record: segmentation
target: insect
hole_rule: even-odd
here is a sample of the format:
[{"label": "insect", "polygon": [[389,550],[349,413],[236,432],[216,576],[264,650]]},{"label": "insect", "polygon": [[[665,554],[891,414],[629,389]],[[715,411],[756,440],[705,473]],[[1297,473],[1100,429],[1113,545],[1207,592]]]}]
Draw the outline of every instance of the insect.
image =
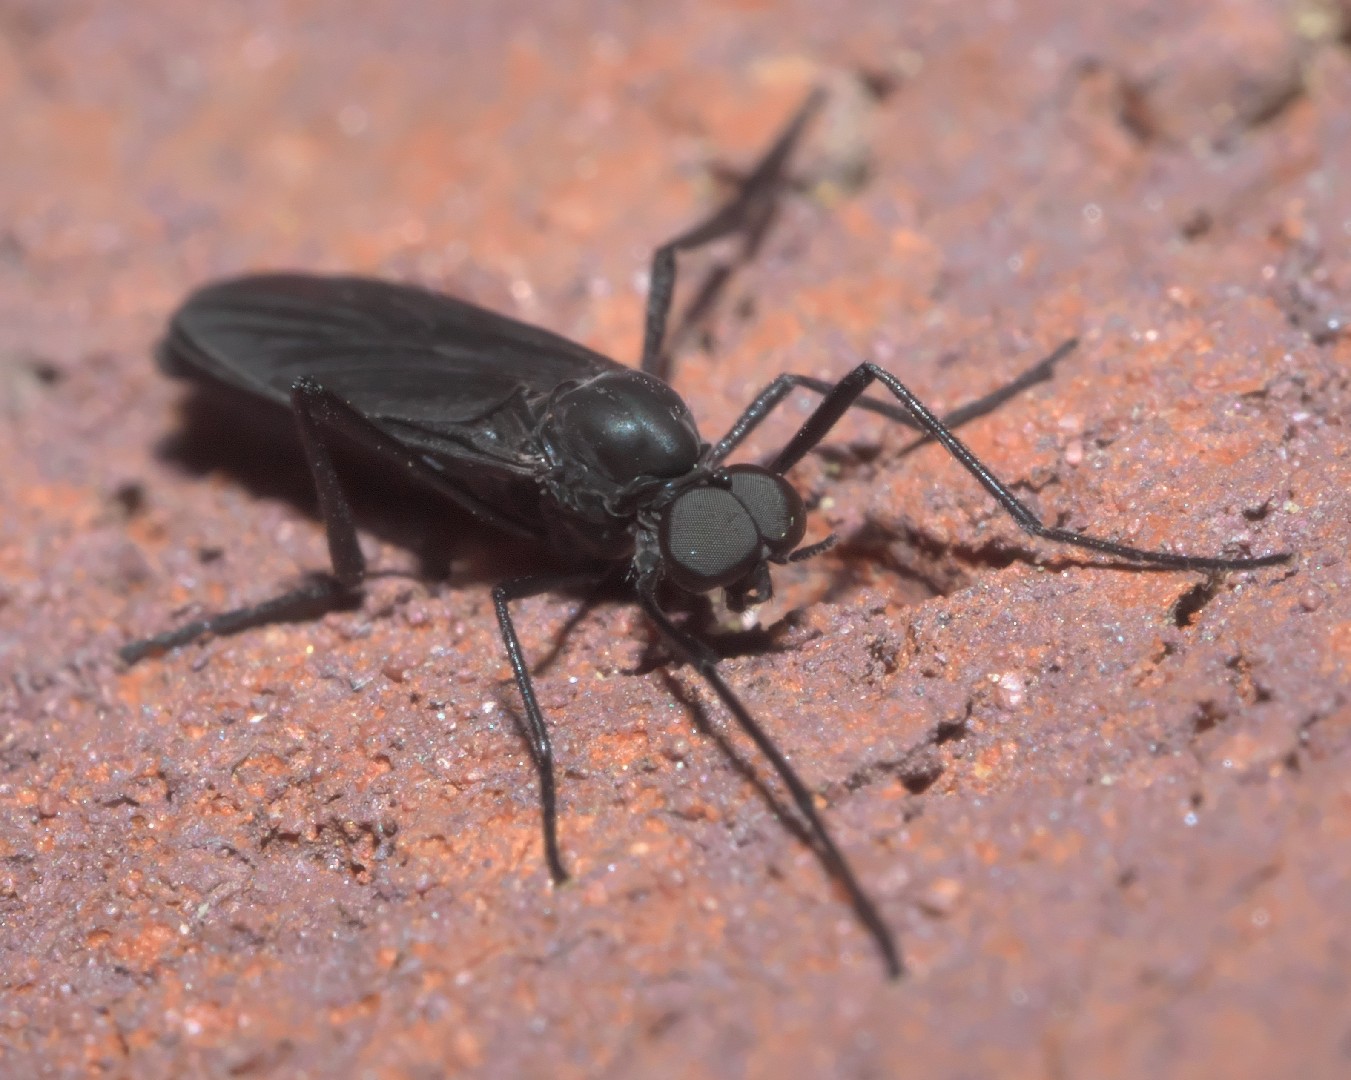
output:
[{"label": "insect", "polygon": [[[739,612],[771,598],[771,567],[810,558],[831,546],[835,537],[804,545],[808,510],[785,474],[827,436],[847,410],[856,406],[901,423],[944,446],[1027,533],[1149,566],[1196,571],[1239,570],[1278,563],[1288,556],[1206,557],[1140,549],[1042,523],[951,431],[1049,374],[1074,343],[1070,341],[1009,385],[939,420],[892,373],[863,362],[836,383],[785,373],[766,386],[718,442],[704,442],[685,403],[659,375],[679,253],[737,234],[755,239],[768,221],[792,152],[822,95],[812,94],[728,202],[701,222],[657,249],[652,259],[641,366],[635,370],[543,329],[419,288],[360,278],[270,274],[211,283],[190,296],[173,317],[159,356],[167,371],[270,403],[293,414],[326,529],[333,571],[257,605],[210,616],[121,649],[128,664],[211,633],[233,632],[355,596],[367,572],[353,517],[331,454],[338,441],[352,444],[491,526],[550,547],[570,569],[501,582],[492,592],[500,633],[525,710],[524,726],[540,782],[544,857],[555,882],[567,879],[557,840],[554,766],[549,736],[509,609],[515,599],[618,577],[673,652],[696,670],[768,761],[788,791],[824,866],[842,886],[893,978],[901,973],[902,961],[892,933],[825,826],[806,784],[722,677],[714,651],[669,614],[660,597],[722,590],[729,608]],[[788,395],[799,388],[821,396],[815,410],[768,465],[726,463],[735,449]],[[862,396],[876,383],[895,401]]]}]

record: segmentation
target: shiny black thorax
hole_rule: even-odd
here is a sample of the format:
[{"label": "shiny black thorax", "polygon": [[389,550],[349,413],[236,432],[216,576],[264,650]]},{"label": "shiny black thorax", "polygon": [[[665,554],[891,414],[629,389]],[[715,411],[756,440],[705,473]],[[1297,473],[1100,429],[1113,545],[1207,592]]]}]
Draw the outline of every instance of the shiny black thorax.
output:
[{"label": "shiny black thorax", "polygon": [[602,373],[587,381],[562,386],[550,395],[534,434],[544,469],[537,478],[542,498],[540,509],[554,547],[608,562],[629,557],[635,552],[635,534],[648,512],[666,503],[684,487],[708,479],[700,464],[707,448],[684,401],[664,381],[638,371],[624,369]]}]

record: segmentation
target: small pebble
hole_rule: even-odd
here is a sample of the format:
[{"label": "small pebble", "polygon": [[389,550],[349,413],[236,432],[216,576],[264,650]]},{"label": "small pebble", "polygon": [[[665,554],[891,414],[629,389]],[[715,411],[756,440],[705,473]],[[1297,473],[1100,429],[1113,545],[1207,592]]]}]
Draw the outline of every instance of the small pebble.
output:
[{"label": "small pebble", "polygon": [[958,879],[947,877],[941,877],[931,882],[918,899],[919,907],[928,914],[935,917],[946,917],[954,911],[964,897],[964,887]]}]

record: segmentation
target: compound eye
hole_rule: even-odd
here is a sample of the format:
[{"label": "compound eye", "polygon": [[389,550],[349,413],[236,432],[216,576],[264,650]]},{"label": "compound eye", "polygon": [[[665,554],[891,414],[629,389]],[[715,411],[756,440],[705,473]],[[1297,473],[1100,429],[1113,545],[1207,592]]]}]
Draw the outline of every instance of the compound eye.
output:
[{"label": "compound eye", "polygon": [[729,467],[726,471],[732,493],[745,508],[772,556],[785,556],[800,543],[806,532],[806,510],[801,498],[792,486],[781,477],[759,466],[741,465]]},{"label": "compound eye", "polygon": [[733,583],[746,576],[760,560],[762,540],[755,522],[733,492],[721,487],[701,486],[686,490],[674,500],[661,522],[659,538],[667,574],[676,585],[692,592],[704,592]]}]

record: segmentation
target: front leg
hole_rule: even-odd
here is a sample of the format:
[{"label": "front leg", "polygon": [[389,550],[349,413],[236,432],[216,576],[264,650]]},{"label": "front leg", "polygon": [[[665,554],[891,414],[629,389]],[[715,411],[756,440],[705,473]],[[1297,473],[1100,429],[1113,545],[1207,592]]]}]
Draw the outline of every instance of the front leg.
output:
[{"label": "front leg", "polygon": [[861,922],[877,943],[888,976],[894,980],[902,974],[902,961],[893,936],[875,904],[860,884],[849,863],[829,832],[816,808],[812,793],[787,758],[723,679],[717,667],[717,658],[707,646],[677,626],[661,608],[653,594],[639,586],[638,599],[644,611],[663,637],[705,680],[740,727],[770,764],[785,786],[806,827],[811,844],[826,870],[844,889]]},{"label": "front leg", "polygon": [[822,441],[839,420],[873,382],[879,382],[891,392],[925,434],[938,442],[985,488],[1022,529],[1035,536],[1140,563],[1172,569],[1209,571],[1248,569],[1287,561],[1290,553],[1279,553],[1249,558],[1230,558],[1188,555],[1136,548],[1066,529],[1046,525],[1024,504],[925,406],[897,378],[875,364],[862,363],[838,382],[771,464],[771,470],[782,475]]},{"label": "front leg", "polygon": [[[709,454],[708,464],[719,464],[798,387],[825,396],[833,391],[837,385],[821,379],[789,373],[779,376],[758,395]],[[957,427],[989,413],[1025,389],[1051,378],[1054,366],[1078,345],[1077,339],[1068,339],[1036,364],[1004,386],[982,397],[966,403],[944,417],[943,424],[949,428]],[[906,407],[859,396],[851,402],[852,407],[879,414],[923,434],[922,442],[934,438]]]}]

